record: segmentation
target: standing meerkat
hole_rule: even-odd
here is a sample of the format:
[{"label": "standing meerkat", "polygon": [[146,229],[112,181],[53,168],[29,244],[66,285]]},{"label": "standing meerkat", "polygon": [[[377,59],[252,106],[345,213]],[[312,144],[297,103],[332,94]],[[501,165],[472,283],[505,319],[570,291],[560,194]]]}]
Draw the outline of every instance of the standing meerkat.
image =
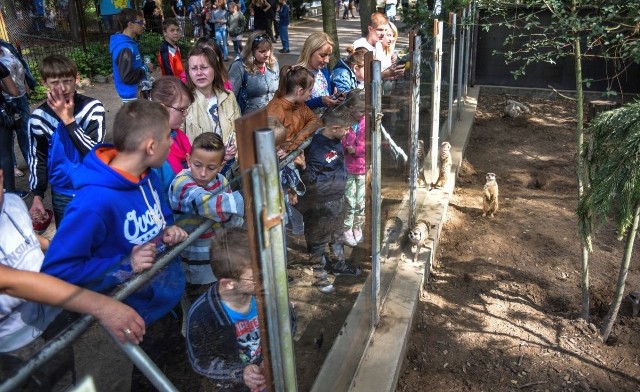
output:
[{"label": "standing meerkat", "polygon": [[437,180],[433,185],[432,183],[432,188],[436,188],[440,189],[444,187],[448,181],[449,175],[452,165],[452,159],[450,151],[451,146],[449,142],[442,142],[439,155],[439,175]]},{"label": "standing meerkat", "polygon": [[488,216],[492,218],[497,211],[499,206],[499,194],[498,185],[496,181],[496,177],[494,173],[487,173],[485,177],[486,181],[483,190],[483,217]]},{"label": "standing meerkat", "polygon": [[427,183],[424,171],[424,167],[426,155],[424,146],[424,142],[421,138],[418,142],[417,157],[418,164],[418,168],[417,183],[418,187],[426,187]]}]

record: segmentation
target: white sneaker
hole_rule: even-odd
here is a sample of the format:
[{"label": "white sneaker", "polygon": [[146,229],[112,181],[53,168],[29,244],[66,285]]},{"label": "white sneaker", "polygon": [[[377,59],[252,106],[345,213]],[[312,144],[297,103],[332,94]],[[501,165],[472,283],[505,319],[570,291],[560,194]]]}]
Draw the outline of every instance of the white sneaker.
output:
[{"label": "white sneaker", "polygon": [[363,233],[361,228],[358,227],[353,229],[353,236],[356,242],[357,243],[361,243],[363,240]]},{"label": "white sneaker", "polygon": [[351,247],[353,247],[357,246],[357,243],[354,237],[354,234],[351,229],[349,229],[345,231],[343,235],[344,241],[345,244]]}]

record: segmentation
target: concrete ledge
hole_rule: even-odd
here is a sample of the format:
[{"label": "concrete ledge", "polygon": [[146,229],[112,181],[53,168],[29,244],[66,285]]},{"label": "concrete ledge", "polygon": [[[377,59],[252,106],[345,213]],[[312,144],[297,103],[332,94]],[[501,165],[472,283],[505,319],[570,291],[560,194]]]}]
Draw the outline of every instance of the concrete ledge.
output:
[{"label": "concrete ledge", "polygon": [[349,390],[354,391],[395,391],[397,382],[404,358],[414,315],[425,278],[429,273],[435,253],[446,213],[450,197],[455,186],[455,181],[473,124],[479,90],[478,88],[470,88],[461,117],[451,135],[452,171],[449,183],[441,190],[431,190],[416,214],[419,219],[425,219],[436,227],[431,231],[429,241],[417,257],[417,261],[413,262],[413,253],[405,248],[405,259],[399,262],[396,272],[383,303],[380,322],[371,336]]}]

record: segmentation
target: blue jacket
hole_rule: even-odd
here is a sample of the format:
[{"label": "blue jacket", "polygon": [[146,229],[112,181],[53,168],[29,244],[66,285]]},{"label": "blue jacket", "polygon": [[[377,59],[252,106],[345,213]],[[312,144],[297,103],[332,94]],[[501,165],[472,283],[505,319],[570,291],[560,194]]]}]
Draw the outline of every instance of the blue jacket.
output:
[{"label": "blue jacket", "polygon": [[324,107],[322,100],[322,96],[327,96],[333,94],[334,87],[331,81],[330,75],[328,69],[325,67],[318,71],[313,72],[316,76],[318,72],[322,72],[327,82],[328,90],[320,96],[314,97],[316,98],[311,98],[306,101],[305,102],[310,109],[320,108]]},{"label": "blue jacket", "polygon": [[111,35],[109,48],[112,58],[112,63],[114,79],[114,84],[117,92],[122,99],[134,99],[137,95],[139,82],[147,79],[147,69],[143,62],[137,42],[125,34],[119,33]]},{"label": "blue jacket", "polygon": [[288,4],[285,4],[280,7],[279,14],[279,25],[282,26],[288,26],[290,23],[290,8]]},{"label": "blue jacket", "polygon": [[[85,157],[83,165],[74,178],[74,184],[77,190],[76,195],[65,211],[65,219],[59,227],[45,258],[41,271],[77,285],[100,292],[107,293],[133,277],[130,255],[133,247],[149,242],[162,243],[163,221],[169,226],[174,221],[169,206],[161,202],[159,194],[161,186],[156,174],[151,171],[141,180],[133,182],[112,169],[100,157],[108,161],[110,155],[116,152],[111,145],[102,144],[97,146]],[[176,258],[144,287],[127,298],[125,302],[134,308],[149,325],[170,311],[179,301],[184,291],[185,277]]]},{"label": "blue jacket", "polygon": [[306,193],[301,199],[305,202],[313,202],[314,198],[320,199],[324,202],[336,200],[344,197],[347,174],[344,161],[344,154],[342,144],[340,139],[330,139],[323,135],[320,129],[313,137],[311,143],[305,150],[306,169],[301,172],[302,179],[307,188]]},{"label": "blue jacket", "polygon": [[352,69],[345,63],[343,59],[340,59],[336,64],[331,74],[331,81],[339,92],[346,92],[356,88],[357,84],[356,76]]}]

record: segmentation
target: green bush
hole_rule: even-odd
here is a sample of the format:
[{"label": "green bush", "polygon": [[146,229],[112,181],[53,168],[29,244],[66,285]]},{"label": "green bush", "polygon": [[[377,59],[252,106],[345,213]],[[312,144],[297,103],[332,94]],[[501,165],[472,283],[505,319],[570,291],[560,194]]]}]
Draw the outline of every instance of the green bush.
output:
[{"label": "green bush", "polygon": [[111,58],[107,44],[105,43],[94,42],[87,45],[86,51],[81,48],[74,48],[67,56],[74,61],[78,67],[78,71],[82,77],[93,77],[97,75],[108,75],[112,73]]}]

